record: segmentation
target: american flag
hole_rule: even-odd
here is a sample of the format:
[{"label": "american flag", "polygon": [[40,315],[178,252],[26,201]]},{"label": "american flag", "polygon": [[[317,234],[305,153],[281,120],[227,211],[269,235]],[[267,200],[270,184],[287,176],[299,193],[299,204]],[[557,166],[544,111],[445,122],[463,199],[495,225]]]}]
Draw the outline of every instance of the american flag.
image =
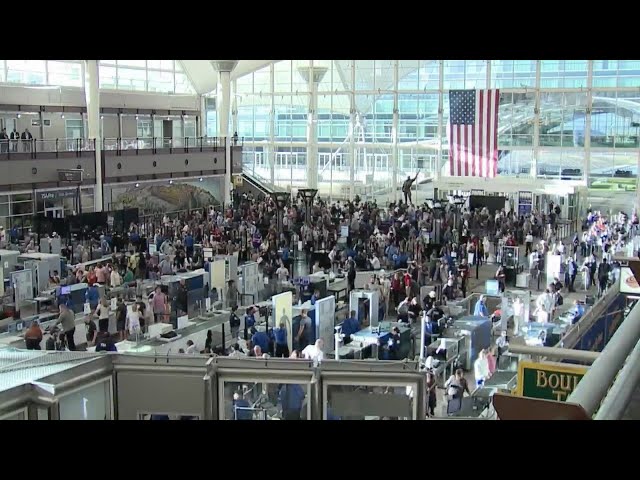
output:
[{"label": "american flag", "polygon": [[450,176],[458,176],[495,177],[497,173],[498,147],[497,142],[497,131],[499,100],[499,89],[488,90],[449,90],[449,98],[450,112],[448,129],[449,149]]}]

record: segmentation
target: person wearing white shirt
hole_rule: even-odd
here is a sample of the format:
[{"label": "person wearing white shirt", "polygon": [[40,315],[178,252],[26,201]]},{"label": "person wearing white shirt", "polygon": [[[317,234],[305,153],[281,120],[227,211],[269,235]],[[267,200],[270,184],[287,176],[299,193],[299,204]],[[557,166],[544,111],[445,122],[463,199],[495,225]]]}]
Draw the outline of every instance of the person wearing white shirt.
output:
[{"label": "person wearing white shirt", "polygon": [[110,275],[110,284],[111,288],[115,288],[121,285],[122,283],[122,279],[116,268],[114,267]]},{"label": "person wearing white shirt", "polygon": [[381,267],[380,261],[375,253],[374,253],[370,262],[373,270],[379,270]]},{"label": "person wearing white shirt", "polygon": [[197,351],[197,347],[193,341],[192,340],[188,340],[187,343],[187,347],[185,353],[193,355],[198,353]]},{"label": "person wearing white shirt", "polygon": [[304,358],[318,363],[323,361],[324,357],[323,349],[324,343],[322,339],[317,339],[314,345],[309,345],[304,348],[301,353]]},{"label": "person wearing white shirt", "polygon": [[141,333],[140,317],[140,313],[138,310],[138,304],[132,304],[131,309],[127,315],[127,324],[126,329],[130,335]]},{"label": "person wearing white shirt", "polygon": [[479,353],[478,357],[474,363],[474,373],[476,384],[478,387],[482,386],[487,379],[491,376],[488,362],[486,354],[486,350],[482,349]]}]

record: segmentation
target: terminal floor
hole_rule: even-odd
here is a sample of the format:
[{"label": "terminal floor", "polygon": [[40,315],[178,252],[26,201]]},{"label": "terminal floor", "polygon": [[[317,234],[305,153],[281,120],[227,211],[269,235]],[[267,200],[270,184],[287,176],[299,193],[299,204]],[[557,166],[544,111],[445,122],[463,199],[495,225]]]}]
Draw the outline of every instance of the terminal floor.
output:
[{"label": "terminal floor", "polygon": [[[471,276],[469,280],[467,294],[476,293],[485,293],[485,284],[486,280],[494,278],[498,265],[492,264],[486,264],[479,267],[478,272],[478,279],[476,279],[476,270],[474,266],[471,271]],[[563,306],[559,308],[559,313],[570,308],[576,299],[584,300],[586,294],[593,295],[597,295],[597,289],[593,287],[586,291],[579,284],[581,277],[577,277],[575,286],[577,292],[567,292],[566,287],[562,293],[564,299]],[[446,405],[445,392],[444,388],[437,388],[437,400],[435,412],[436,417],[446,417]],[[303,276],[309,273],[308,265],[301,257],[295,263],[293,276]],[[535,282],[531,281],[530,288],[532,303],[532,307],[531,312],[533,312],[534,304],[537,295],[543,291],[537,289]],[[464,372],[471,390],[475,387],[475,381],[473,371]],[[637,393],[637,401],[636,403],[638,415],[631,418],[640,418],[640,389]],[[522,338],[511,338],[511,343],[516,343],[523,342]],[[524,258],[524,247],[521,245],[520,258]],[[543,290],[547,286],[542,280],[540,286]],[[507,288],[516,288],[508,285]],[[391,314],[390,317],[395,317],[395,314]]]}]

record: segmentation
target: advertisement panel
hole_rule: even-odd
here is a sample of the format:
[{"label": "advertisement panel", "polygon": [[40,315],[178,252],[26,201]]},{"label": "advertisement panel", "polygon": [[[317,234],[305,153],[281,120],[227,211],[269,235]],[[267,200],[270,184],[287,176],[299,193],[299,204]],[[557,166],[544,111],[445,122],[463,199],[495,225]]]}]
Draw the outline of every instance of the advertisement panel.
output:
[{"label": "advertisement panel", "polygon": [[587,367],[577,366],[551,362],[540,362],[520,361],[518,365],[517,391],[517,395],[532,398],[561,401],[566,401],[567,397],[571,394],[588,369]]},{"label": "advertisement panel", "polygon": [[640,286],[637,281],[633,273],[629,267],[621,267],[620,272],[620,292],[628,294],[640,295]]},{"label": "advertisement panel", "polygon": [[316,330],[316,337],[324,340],[325,350],[332,350],[334,342],[335,312],[335,298],[332,294],[326,297],[321,299],[316,302]]},{"label": "advertisement panel", "polygon": [[293,295],[291,291],[272,296],[272,305],[274,320],[274,328],[279,328],[280,323],[284,323],[287,333],[287,340],[288,346],[290,353],[293,349],[292,340],[293,334],[292,329],[293,307],[292,309]]}]

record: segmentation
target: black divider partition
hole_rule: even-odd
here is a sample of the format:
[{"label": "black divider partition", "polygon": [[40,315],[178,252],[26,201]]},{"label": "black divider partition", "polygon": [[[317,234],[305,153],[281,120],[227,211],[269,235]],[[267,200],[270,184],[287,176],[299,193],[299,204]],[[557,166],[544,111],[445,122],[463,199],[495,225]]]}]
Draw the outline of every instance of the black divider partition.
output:
[{"label": "black divider partition", "polygon": [[502,196],[471,195],[469,197],[469,206],[470,210],[479,209],[486,207],[492,215],[496,213],[494,212],[504,209],[507,198]]}]

